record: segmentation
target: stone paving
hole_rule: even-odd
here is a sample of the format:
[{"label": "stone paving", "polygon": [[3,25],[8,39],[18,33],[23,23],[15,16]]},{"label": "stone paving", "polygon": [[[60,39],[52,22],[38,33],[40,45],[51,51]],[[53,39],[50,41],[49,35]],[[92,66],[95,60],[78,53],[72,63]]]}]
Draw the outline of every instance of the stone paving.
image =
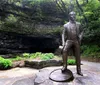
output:
[{"label": "stone paving", "polygon": [[[8,70],[3,70],[5,71],[1,70],[0,71],[0,85],[13,85],[13,82],[14,84],[17,80],[18,81],[25,79],[29,79],[32,78],[34,80],[33,78],[35,78],[35,74],[39,71],[38,70],[29,68],[17,68],[19,67]],[[27,85],[27,84],[26,83],[26,85]],[[28,85],[29,85],[29,84],[28,83]]]},{"label": "stone paving", "polygon": [[70,82],[55,82],[50,80],[48,76],[49,76],[50,72],[54,70],[55,69],[61,68],[60,66],[58,67],[47,67],[40,70],[33,69],[29,68],[15,68],[8,70],[0,70],[0,85],[100,85],[100,63],[96,63],[90,62],[82,61],[82,71],[84,75],[85,76],[80,76],[76,74],[76,66],[68,66],[69,69],[73,72],[74,76],[74,80]]}]

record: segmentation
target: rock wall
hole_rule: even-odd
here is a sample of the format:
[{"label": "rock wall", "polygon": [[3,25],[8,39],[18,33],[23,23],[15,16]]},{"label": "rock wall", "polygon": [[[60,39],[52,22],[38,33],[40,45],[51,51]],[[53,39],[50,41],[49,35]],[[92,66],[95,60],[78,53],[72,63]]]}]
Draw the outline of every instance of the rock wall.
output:
[{"label": "rock wall", "polygon": [[30,35],[20,34],[9,32],[0,32],[0,54],[16,53],[28,52],[32,53],[30,52],[54,52],[59,46],[61,40],[60,39],[60,34],[58,33],[59,34],[54,34],[38,35]]}]

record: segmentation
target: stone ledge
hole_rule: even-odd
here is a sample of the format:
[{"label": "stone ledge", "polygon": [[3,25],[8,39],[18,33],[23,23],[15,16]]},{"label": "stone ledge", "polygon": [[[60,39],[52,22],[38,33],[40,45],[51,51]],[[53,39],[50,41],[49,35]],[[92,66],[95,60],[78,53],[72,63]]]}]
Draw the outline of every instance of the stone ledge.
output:
[{"label": "stone ledge", "polygon": [[27,67],[31,67],[36,69],[40,69],[45,67],[54,66],[62,66],[63,62],[62,64],[62,60],[56,60],[50,59],[52,60],[26,60],[25,63],[26,68]]}]

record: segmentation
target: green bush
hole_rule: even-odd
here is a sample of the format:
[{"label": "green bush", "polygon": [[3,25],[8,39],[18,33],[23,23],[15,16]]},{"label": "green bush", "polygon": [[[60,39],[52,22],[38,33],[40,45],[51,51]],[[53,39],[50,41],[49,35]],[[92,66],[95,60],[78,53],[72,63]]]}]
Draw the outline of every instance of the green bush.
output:
[{"label": "green bush", "polygon": [[11,67],[12,65],[12,61],[8,59],[5,59],[0,56],[0,69],[7,69]]},{"label": "green bush", "polygon": [[38,52],[30,54],[30,58],[34,58],[33,59],[41,56],[43,54],[41,52]]},{"label": "green bush", "polygon": [[10,58],[11,61],[17,61],[25,59],[26,58],[19,57],[21,56],[16,56],[16,58]]},{"label": "green bush", "polygon": [[54,54],[52,53],[46,53],[44,54],[43,54],[39,57],[43,60],[48,60],[54,58]]},{"label": "green bush", "polygon": [[77,62],[73,59],[68,59],[67,63],[70,65],[75,65],[76,63]]},{"label": "green bush", "polygon": [[30,56],[30,54],[28,53],[23,53],[22,56],[26,58],[29,58]]},{"label": "green bush", "polygon": [[88,57],[92,57],[99,58],[100,56],[100,47],[97,45],[83,45],[81,48],[82,52],[83,51],[82,55]]},{"label": "green bush", "polygon": [[42,60],[48,60],[54,58],[54,54],[52,53],[45,53],[38,52],[30,54],[30,58],[32,59],[39,58]]}]

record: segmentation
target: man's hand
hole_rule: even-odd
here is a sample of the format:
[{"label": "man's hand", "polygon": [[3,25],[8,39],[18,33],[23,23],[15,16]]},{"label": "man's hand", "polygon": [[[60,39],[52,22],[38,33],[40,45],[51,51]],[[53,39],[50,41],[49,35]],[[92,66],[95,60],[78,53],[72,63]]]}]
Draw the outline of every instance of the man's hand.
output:
[{"label": "man's hand", "polygon": [[60,49],[63,49],[63,46],[59,46]]},{"label": "man's hand", "polygon": [[59,46],[60,51],[61,49],[61,53],[62,55],[63,51],[64,46]]}]

